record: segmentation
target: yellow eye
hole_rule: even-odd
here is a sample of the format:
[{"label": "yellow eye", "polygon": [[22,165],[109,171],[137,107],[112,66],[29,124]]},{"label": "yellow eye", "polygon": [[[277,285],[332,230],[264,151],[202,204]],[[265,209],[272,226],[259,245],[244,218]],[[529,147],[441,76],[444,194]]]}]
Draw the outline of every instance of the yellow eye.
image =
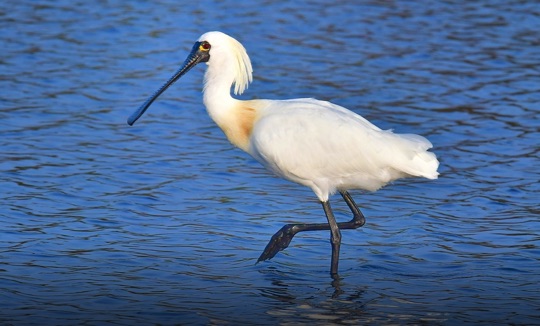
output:
[{"label": "yellow eye", "polygon": [[205,41],[200,44],[199,49],[200,51],[204,51],[205,52],[210,50],[211,46],[208,42]]}]

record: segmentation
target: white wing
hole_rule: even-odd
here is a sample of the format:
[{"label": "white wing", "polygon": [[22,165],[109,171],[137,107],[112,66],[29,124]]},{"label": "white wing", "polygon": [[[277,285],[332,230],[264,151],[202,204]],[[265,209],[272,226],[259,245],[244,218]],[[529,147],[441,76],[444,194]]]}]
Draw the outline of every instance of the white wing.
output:
[{"label": "white wing", "polygon": [[331,103],[312,99],[297,99],[282,101],[265,101],[268,106],[261,110],[261,114],[253,129],[249,153],[278,175],[295,182],[311,187],[321,200],[327,200],[329,195],[339,189],[362,189],[374,191],[391,181],[401,177],[414,176],[422,176],[436,179],[438,163],[433,153],[425,152],[432,146],[429,141],[419,135],[398,135],[388,131],[383,131],[362,117],[344,108]]}]

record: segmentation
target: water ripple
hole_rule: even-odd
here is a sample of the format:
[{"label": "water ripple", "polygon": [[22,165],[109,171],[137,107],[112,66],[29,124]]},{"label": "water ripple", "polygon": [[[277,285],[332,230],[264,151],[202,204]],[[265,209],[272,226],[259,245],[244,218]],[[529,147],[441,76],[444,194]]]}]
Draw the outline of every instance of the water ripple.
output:
[{"label": "water ripple", "polygon": [[[538,291],[540,252],[538,145],[540,95],[538,77],[540,11],[535,3],[517,0],[486,2],[426,2],[422,6],[402,1],[337,2],[330,7],[323,1],[242,3],[204,0],[186,5],[167,0],[150,3],[58,1],[13,2],[0,9],[2,33],[0,120],[0,184],[0,323],[8,325],[199,324],[444,324],[539,324],[540,318]],[[427,135],[441,161],[440,180],[401,180],[374,194],[353,193],[368,219],[365,228],[343,232],[340,282],[328,278],[329,247],[326,233],[301,234],[270,262],[254,264],[272,234],[286,222],[323,222],[322,210],[311,191],[271,176],[247,155],[233,148],[205,114],[200,95],[203,68],[196,68],[162,97],[140,124],[128,128],[124,119],[176,69],[197,37],[208,29],[220,29],[242,40],[253,60],[255,81],[243,98],[315,97],[348,107],[386,129]],[[336,199],[333,203],[339,220],[349,219],[347,206]]]}]

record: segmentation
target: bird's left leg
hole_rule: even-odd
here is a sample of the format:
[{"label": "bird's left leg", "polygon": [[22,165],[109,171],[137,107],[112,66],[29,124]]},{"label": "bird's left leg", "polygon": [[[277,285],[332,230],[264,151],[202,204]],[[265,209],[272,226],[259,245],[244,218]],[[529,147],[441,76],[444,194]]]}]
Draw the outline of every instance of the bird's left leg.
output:
[{"label": "bird's left leg", "polygon": [[[315,224],[288,224],[282,227],[279,231],[274,234],[262,253],[256,262],[267,260],[272,258],[280,251],[287,248],[295,235],[300,232],[307,231],[330,230],[330,225],[327,223],[317,223]],[[350,221],[337,223],[339,229],[355,229],[365,225],[365,219],[363,215],[348,192],[344,191],[339,192],[353,213],[353,217]],[[324,202],[322,202],[324,210]]]},{"label": "bird's left leg", "polygon": [[330,272],[332,276],[337,276],[338,267],[339,261],[339,257],[341,241],[341,233],[330,206],[329,201],[326,201],[321,203],[324,210],[327,218],[329,227],[331,232],[331,236],[330,240],[332,248],[331,268]]},{"label": "bird's left leg", "polygon": [[330,230],[331,234],[332,253],[331,272],[332,275],[337,275],[340,247],[341,241],[340,224],[344,224],[344,228],[352,228],[348,225],[351,222],[337,223],[330,206],[329,201],[321,202],[327,218],[328,223],[304,224],[288,224],[284,226],[275,234],[274,234],[263,252],[257,262],[273,258],[278,252],[286,248],[297,233],[305,231]]}]

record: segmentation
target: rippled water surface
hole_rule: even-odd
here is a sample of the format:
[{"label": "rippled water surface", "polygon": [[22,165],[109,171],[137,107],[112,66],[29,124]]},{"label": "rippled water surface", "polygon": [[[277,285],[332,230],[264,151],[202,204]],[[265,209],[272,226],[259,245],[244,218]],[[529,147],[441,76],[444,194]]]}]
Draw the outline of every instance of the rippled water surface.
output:
[{"label": "rippled water surface", "polygon": [[[301,2],[173,1],[9,1],[0,8],[2,54],[0,60],[0,325],[59,325],[242,324],[540,324],[540,172],[539,168],[540,96],[540,7],[533,1],[426,1],[421,3],[400,1]],[[180,66],[196,38],[208,30],[223,30],[243,42],[253,61],[255,81],[242,98],[274,98],[315,97],[345,106],[387,129],[429,137],[441,162],[440,178],[434,181],[414,179],[399,181],[375,193],[352,192],[368,220],[363,229],[344,231],[339,283],[329,277],[330,249],[327,232],[299,234],[287,249],[268,262],[253,264],[270,238],[285,222],[324,222],[323,211],[311,190],[273,177],[245,153],[232,147],[204,111],[200,92],[204,66],[197,67],[166,92],[134,127],[126,126],[126,118]],[[337,195],[332,202],[339,220],[349,219],[348,210]]]}]

